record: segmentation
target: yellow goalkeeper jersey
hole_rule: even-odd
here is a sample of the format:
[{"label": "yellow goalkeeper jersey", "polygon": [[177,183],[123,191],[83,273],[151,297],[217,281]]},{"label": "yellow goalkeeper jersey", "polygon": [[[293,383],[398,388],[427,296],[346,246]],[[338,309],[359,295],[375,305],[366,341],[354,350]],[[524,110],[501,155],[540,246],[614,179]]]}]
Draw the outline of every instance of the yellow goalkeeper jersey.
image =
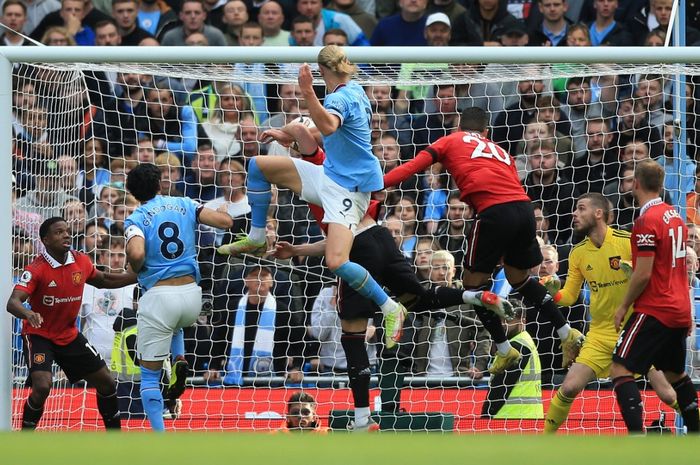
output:
[{"label": "yellow goalkeeper jersey", "polygon": [[575,246],[570,253],[568,275],[558,305],[567,306],[574,304],[578,298],[584,280],[588,283],[590,290],[590,313],[591,319],[588,337],[596,336],[614,341],[618,336],[614,326],[614,315],[617,308],[622,301],[628,288],[629,279],[620,266],[620,260],[631,261],[630,233],[608,227],[605,238],[600,248],[596,247],[588,237]]}]

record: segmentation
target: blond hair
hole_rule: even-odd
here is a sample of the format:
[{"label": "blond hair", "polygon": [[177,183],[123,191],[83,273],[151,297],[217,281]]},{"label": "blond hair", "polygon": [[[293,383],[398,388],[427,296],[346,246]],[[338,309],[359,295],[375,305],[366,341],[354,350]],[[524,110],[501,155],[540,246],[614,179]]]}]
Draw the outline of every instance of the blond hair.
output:
[{"label": "blond hair", "polygon": [[317,61],[319,65],[323,66],[335,73],[341,75],[354,75],[357,71],[357,67],[349,61],[341,47],[334,45],[329,45],[322,48],[318,55]]},{"label": "blond hair", "polygon": [[455,260],[453,255],[449,251],[443,250],[438,250],[433,252],[431,256],[430,263],[432,264],[434,260],[439,259],[445,260],[451,269],[453,269],[455,265]]},{"label": "blond hair", "polygon": [[163,152],[155,158],[154,163],[157,167],[162,168],[166,167],[173,168],[181,168],[182,164],[177,156],[170,152]]},{"label": "blond hair", "polygon": [[541,252],[544,256],[544,252],[551,252],[552,254],[553,260],[557,262],[559,261],[559,255],[556,247],[550,244],[540,246]]}]

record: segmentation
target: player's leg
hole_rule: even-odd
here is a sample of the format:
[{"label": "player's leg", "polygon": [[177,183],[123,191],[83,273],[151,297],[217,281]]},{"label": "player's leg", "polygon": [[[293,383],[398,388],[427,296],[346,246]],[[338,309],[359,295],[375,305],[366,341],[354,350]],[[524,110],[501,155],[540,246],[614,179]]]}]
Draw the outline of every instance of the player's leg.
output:
[{"label": "player's leg", "polygon": [[43,414],[45,402],[49,395],[52,384],[52,374],[51,370],[54,359],[53,345],[50,341],[39,336],[31,335],[24,335],[23,351],[29,374],[29,385],[31,385],[31,392],[24,404],[22,418],[22,430],[32,430],[36,428]]},{"label": "player's leg", "polygon": [[[251,209],[251,228],[247,236],[230,244],[219,247],[219,253],[233,255],[247,253],[259,255],[265,252],[266,240],[266,226],[267,216],[272,196],[271,185],[275,185],[289,189],[298,195],[302,196],[302,177],[297,168],[298,163],[314,166],[309,163],[300,161],[295,162],[293,158],[277,156],[265,156],[263,157],[255,157],[248,163],[247,184],[247,196]],[[318,200],[312,203],[319,204]]]},{"label": "player's leg", "polygon": [[573,402],[578,395],[585,387],[588,383],[596,378],[595,370],[582,363],[574,363],[569,370],[562,384],[553,397],[546,415],[544,429],[545,433],[555,433],[567,418]]},{"label": "player's leg", "polygon": [[183,329],[179,329],[173,333],[173,337],[171,343],[171,362],[172,364],[171,375],[168,382],[168,388],[165,396],[171,404],[183,395],[185,388],[185,382],[190,373],[189,364],[185,358],[184,333]]},{"label": "player's leg", "polygon": [[352,391],[354,404],[354,418],[353,429],[360,431],[370,427],[375,428],[374,423],[371,419],[370,412],[369,387],[371,374],[369,358],[367,352],[365,340],[367,325],[367,318],[341,319],[342,336],[341,334],[341,342],[346,358],[350,387]]},{"label": "player's leg", "polygon": [[119,412],[117,392],[117,386],[113,376],[105,365],[100,370],[84,376],[85,381],[95,388],[98,410],[102,418],[106,429],[121,429],[120,415]]},{"label": "player's leg", "polygon": [[647,379],[656,393],[658,398],[667,405],[680,413],[676,392],[666,378],[665,374],[654,367],[652,367],[647,374]]}]

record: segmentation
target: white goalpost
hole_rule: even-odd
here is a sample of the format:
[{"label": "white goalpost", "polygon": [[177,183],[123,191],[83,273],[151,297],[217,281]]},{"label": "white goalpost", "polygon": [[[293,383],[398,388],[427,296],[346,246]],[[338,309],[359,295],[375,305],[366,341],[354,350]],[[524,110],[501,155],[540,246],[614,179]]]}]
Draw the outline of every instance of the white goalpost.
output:
[{"label": "white goalpost", "polygon": [[[78,204],[75,222],[76,245],[107,269],[120,261],[119,226],[132,205],[123,185],[125,172],[140,162],[155,162],[172,182],[168,186],[206,202],[225,194],[219,162],[245,164],[253,154],[289,154],[279,146],[255,143],[254,136],[274,121],[285,123],[304,113],[304,103],[282,92],[283,85],[295,84],[299,63],[315,63],[318,47],[5,47],[0,50],[0,154],[0,204],[8,206],[0,219],[0,302],[7,302],[25,250],[37,251],[36,224],[25,224]],[[373,122],[373,151],[387,169],[410,159],[437,136],[456,128],[455,117],[463,107],[480,106],[489,114],[494,141],[511,152],[530,197],[540,207],[538,232],[559,256],[564,271],[573,241],[570,214],[577,195],[597,190],[612,200],[615,227],[629,228],[634,207],[624,186],[635,160],[657,157],[666,166],[666,197],[685,215],[696,215],[686,196],[695,191],[695,149],[685,144],[700,143],[700,124],[685,121],[699,119],[700,47],[411,47],[348,47],[347,58],[360,66],[356,80],[366,88],[376,112]],[[353,408],[344,367],[322,351],[333,346],[332,323],[314,314],[333,293],[321,290],[333,281],[322,263],[265,259],[255,263],[272,268],[275,284],[271,291],[287,310],[282,370],[248,374],[233,383],[228,365],[236,309],[245,289],[244,276],[252,264],[222,260],[209,251],[226,234],[201,229],[201,252],[207,304],[214,307],[186,337],[187,355],[195,371],[180,417],[167,427],[178,429],[270,430],[279,422],[290,393],[302,389],[315,394],[324,417]],[[467,376],[466,366],[484,372],[490,344],[467,309],[460,309],[464,326],[454,342],[444,334],[449,323],[420,317],[411,321],[410,351],[398,355],[404,392],[401,406],[416,415],[428,412],[450,415],[449,430],[491,432],[531,432],[540,430],[541,418],[483,419],[480,412],[488,382]],[[471,222],[466,212],[452,217],[451,179],[430,170],[386,193],[380,219],[389,228],[396,221],[396,241],[424,281],[434,283],[429,264],[420,262],[422,243],[430,250],[447,249],[461,268],[459,233],[450,230],[451,221],[462,221],[465,235]],[[0,430],[18,429],[25,377],[14,318],[3,310],[0,320]],[[101,427],[92,397],[84,387],[67,387],[65,382],[52,391],[40,429],[95,429]],[[623,430],[613,395],[601,382],[574,404],[566,431],[595,433]],[[290,194],[281,190],[276,198],[277,217],[272,228],[278,240],[306,242],[321,238],[305,205]],[[564,374],[551,327],[529,314],[527,327],[539,346],[546,388],[545,407]],[[381,351],[377,346],[370,405],[376,411],[386,407],[387,372],[381,368]],[[436,339],[446,351],[458,346],[465,366],[455,360],[452,374],[430,351]],[[103,295],[92,302],[112,328],[117,297]],[[589,322],[585,295],[566,315],[583,329]],[[40,193],[42,188],[54,195],[51,205],[12,200]],[[650,393],[643,396],[654,414],[671,412]],[[550,149],[557,157],[552,167],[532,166]],[[166,92],[174,117],[155,116]],[[304,370],[304,380],[290,387],[289,371]],[[105,334],[90,325],[90,315],[80,315],[84,331]],[[591,102],[576,103],[569,93],[588,92]],[[213,153],[207,169],[199,159],[204,146]],[[599,168],[587,162],[589,153],[604,154]],[[137,415],[126,428],[143,429],[145,424]],[[222,97],[236,99],[235,109],[223,109]],[[235,123],[225,124],[225,111],[237,112]],[[245,230],[245,206],[235,212]],[[31,215],[15,220],[15,206]],[[86,233],[99,224],[107,233]],[[429,417],[416,429],[431,429]],[[216,171],[209,185],[202,179]],[[386,86],[396,87],[380,97]],[[210,197],[202,186],[212,186]]]}]

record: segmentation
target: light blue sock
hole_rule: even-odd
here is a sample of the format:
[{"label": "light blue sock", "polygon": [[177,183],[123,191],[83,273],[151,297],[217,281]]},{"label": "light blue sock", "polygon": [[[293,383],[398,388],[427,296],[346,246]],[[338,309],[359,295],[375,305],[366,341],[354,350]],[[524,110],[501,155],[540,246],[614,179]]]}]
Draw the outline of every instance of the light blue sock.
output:
[{"label": "light blue sock", "polygon": [[184,356],[185,352],[184,339],[184,333],[183,329],[180,329],[174,333],[171,343],[171,353],[172,361],[175,361],[176,357],[180,356]]},{"label": "light blue sock", "polygon": [[260,169],[257,165],[255,156],[249,163],[248,167],[247,184],[247,192],[248,202],[251,207],[251,222],[253,227],[258,228],[265,228],[266,224],[267,214],[271,200],[271,186]]},{"label": "light blue sock", "polygon": [[165,431],[163,416],[164,403],[160,386],[161,374],[161,370],[150,370],[141,366],[141,377],[140,390],[143,408],[145,412],[153,430],[159,432]]},{"label": "light blue sock", "polygon": [[358,264],[350,261],[347,261],[335,270],[334,273],[348,284],[352,288],[364,297],[371,299],[374,303],[381,307],[389,298],[388,296],[365,268]]}]

